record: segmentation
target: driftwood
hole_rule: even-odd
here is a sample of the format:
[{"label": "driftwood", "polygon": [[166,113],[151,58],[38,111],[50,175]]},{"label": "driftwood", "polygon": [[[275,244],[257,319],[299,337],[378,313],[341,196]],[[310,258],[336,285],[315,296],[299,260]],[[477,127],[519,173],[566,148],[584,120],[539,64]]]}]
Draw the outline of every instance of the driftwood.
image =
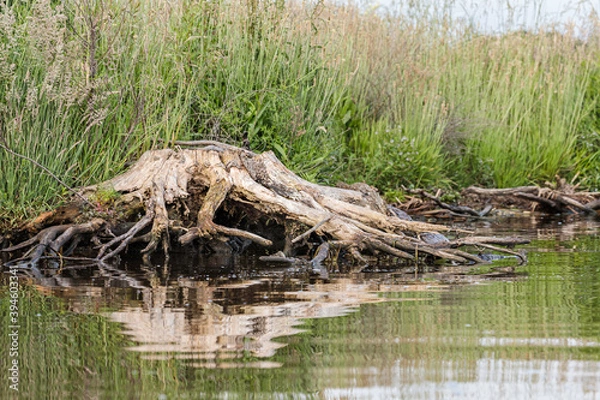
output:
[{"label": "driftwood", "polygon": [[456,205],[452,205],[444,202],[437,196],[433,195],[426,191],[421,189],[414,190],[407,190],[411,193],[419,195],[425,198],[433,201],[436,205],[445,210],[449,210],[451,215],[454,216],[474,217],[477,218],[486,216],[492,209],[491,205],[486,205],[481,211],[477,211],[470,207],[466,206]]},{"label": "driftwood", "polygon": [[554,213],[571,213],[595,216],[600,208],[600,193],[577,191],[577,187],[565,183],[564,179],[557,178],[557,184],[547,183],[545,187],[533,186],[528,186],[500,189],[487,189],[475,187],[469,187],[463,190],[463,195],[474,195],[486,201],[490,201],[499,198],[507,198],[512,197],[528,201]]},{"label": "driftwood", "polygon": [[[600,208],[600,192],[579,191],[577,185],[571,185],[561,178],[556,176],[556,183],[547,182],[542,186],[522,186],[510,188],[481,188],[474,186],[468,187],[461,192],[461,202],[470,206],[444,203],[441,199],[439,193],[435,195],[421,189],[405,189],[406,192],[416,195],[408,204],[403,205],[404,209],[408,209],[414,214],[419,214],[423,216],[442,216],[461,217],[470,219],[484,218],[495,208],[515,207],[513,208],[536,210],[542,212],[557,214],[579,214],[596,217]],[[471,207],[479,207],[480,211]],[[421,202],[419,198],[426,200]]]},{"label": "driftwood", "polygon": [[[204,248],[236,237],[266,249],[271,255],[285,248],[284,260],[290,253],[306,251],[306,241],[311,239],[324,243],[309,264],[324,277],[323,261],[330,256],[329,246],[336,248],[335,254],[342,253],[362,264],[367,263],[370,255],[385,254],[414,263],[439,258],[458,263],[482,262],[482,258],[458,249],[460,245],[473,246],[474,242],[446,241],[432,245],[421,239],[418,234],[446,232],[468,233],[445,226],[402,219],[392,212],[373,188],[364,184],[341,187],[321,186],[302,179],[290,171],[270,152],[260,154],[217,142],[201,141],[181,143],[195,148],[151,150],[145,153],[125,173],[105,182],[80,189],[56,226],[56,212],[47,213],[26,226],[27,231],[34,235],[31,239],[1,250],[12,254],[27,249],[17,260],[35,267],[41,259],[61,258],[79,245],[96,244],[94,262],[104,265],[134,243],[144,242],[146,246],[140,251],[147,257],[160,248],[167,257],[172,247],[195,245]],[[477,245],[512,245],[524,241],[510,239],[500,242],[495,238],[477,238]],[[113,202],[103,202],[101,193],[116,193],[119,197]]]}]

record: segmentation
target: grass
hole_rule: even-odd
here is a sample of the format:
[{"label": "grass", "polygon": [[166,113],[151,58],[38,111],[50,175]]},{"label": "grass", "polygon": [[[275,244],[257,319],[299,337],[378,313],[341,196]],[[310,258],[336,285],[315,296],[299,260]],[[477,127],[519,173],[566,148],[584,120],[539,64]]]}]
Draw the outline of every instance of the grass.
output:
[{"label": "grass", "polygon": [[[178,387],[185,382],[177,373],[184,373],[181,364],[175,361],[162,363],[143,360],[136,354],[123,349],[136,344],[120,333],[118,324],[109,321],[99,314],[103,309],[95,308],[94,299],[79,305],[88,312],[78,314],[71,312],[61,299],[41,293],[31,286],[21,286],[19,293],[18,353],[9,360],[8,355],[2,363],[7,371],[11,360],[18,360],[19,372],[19,396],[11,396],[8,386],[3,390],[4,398],[35,398],[42,394],[46,399],[79,398],[156,398],[158,394],[167,392],[170,398],[176,398]],[[9,320],[9,291],[3,288],[0,292],[0,315],[5,321]],[[7,327],[1,328],[2,336],[0,343],[10,348],[8,334],[15,331]]]},{"label": "grass", "polygon": [[[365,181],[387,192],[397,192],[401,186],[458,188],[470,184],[505,187],[553,179],[556,174],[577,179],[587,188],[600,187],[598,123],[599,40],[597,30],[590,29],[585,40],[571,30],[547,28],[490,35],[455,21],[446,14],[404,4],[404,13],[388,13],[362,9],[355,5],[336,6],[319,0],[315,3],[242,1],[195,2],[186,0],[171,2],[72,0],[61,2],[8,2],[0,11],[0,134],[6,146],[41,163],[72,186],[79,186],[111,178],[146,149],[167,146],[174,140],[207,138],[248,145],[256,151],[272,150],[286,165],[307,179],[325,183]],[[23,219],[67,195],[65,189],[35,166],[0,150],[0,220]]]}]

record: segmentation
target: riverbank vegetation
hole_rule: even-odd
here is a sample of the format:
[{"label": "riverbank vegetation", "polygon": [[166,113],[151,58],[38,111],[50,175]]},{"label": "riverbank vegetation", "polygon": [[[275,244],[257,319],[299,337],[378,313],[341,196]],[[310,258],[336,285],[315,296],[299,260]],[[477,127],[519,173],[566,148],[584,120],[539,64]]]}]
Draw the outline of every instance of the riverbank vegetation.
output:
[{"label": "riverbank vegetation", "polygon": [[[392,194],[403,186],[459,188],[472,184],[503,187],[542,182],[560,174],[591,190],[600,187],[600,152],[599,61],[600,37],[598,21],[592,19],[570,28],[485,34],[427,6],[399,14],[321,2],[262,2],[257,0],[200,2],[184,0],[172,2],[70,0],[63,2],[6,2],[0,9],[0,138],[2,145],[39,162],[70,186],[81,186],[109,179],[150,148],[168,147],[176,140],[210,139],[248,147],[257,152],[272,150],[287,166],[303,177],[323,184],[364,181]],[[0,149],[0,218],[6,221],[30,216],[68,193],[62,185],[30,161]]]}]

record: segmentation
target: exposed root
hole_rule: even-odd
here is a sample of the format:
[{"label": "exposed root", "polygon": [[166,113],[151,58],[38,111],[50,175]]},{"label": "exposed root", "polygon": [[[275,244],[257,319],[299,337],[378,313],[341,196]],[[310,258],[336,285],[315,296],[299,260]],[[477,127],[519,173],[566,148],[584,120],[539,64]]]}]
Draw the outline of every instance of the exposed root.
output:
[{"label": "exposed root", "polygon": [[151,231],[150,241],[146,247],[140,252],[145,253],[152,253],[157,247],[160,241],[162,242],[164,254],[168,254],[169,246],[169,219],[164,197],[164,191],[165,189],[163,180],[154,181],[152,197],[154,209],[153,216],[154,214],[153,225]]},{"label": "exposed root", "polygon": [[18,245],[6,248],[1,251],[6,252],[13,252],[26,247],[32,246],[29,250],[23,257],[13,260],[12,263],[26,261],[32,266],[36,266],[42,257],[46,254],[56,255],[60,253],[63,246],[71,240],[79,235],[98,231],[104,226],[105,221],[99,218],[95,218],[83,224],[71,225],[62,225],[54,226],[44,229],[32,238]]},{"label": "exposed root", "polygon": [[[125,233],[111,240],[102,246],[98,253],[96,259],[104,262],[105,261],[120,253],[133,239],[136,234],[147,226],[153,221],[154,215],[153,207],[149,207],[150,211],[131,228]],[[114,245],[119,243],[119,245],[116,249],[105,255],[105,252],[109,250]]]},{"label": "exposed root", "polygon": [[468,261],[475,263],[487,263],[483,259],[476,255],[472,254],[468,252],[457,249],[444,249],[444,252],[447,253],[452,254],[456,256],[461,257]]},{"label": "exposed root", "polygon": [[312,272],[318,274],[320,278],[325,279],[329,279],[329,273],[326,267],[322,264],[329,256],[330,246],[328,242],[323,242],[318,248],[312,260],[311,258],[310,264],[312,268]]},{"label": "exposed root", "polygon": [[378,250],[383,252],[394,256],[412,261],[416,260],[414,255],[405,252],[387,244],[383,241],[376,239],[370,238],[366,240],[367,245],[373,250]]}]

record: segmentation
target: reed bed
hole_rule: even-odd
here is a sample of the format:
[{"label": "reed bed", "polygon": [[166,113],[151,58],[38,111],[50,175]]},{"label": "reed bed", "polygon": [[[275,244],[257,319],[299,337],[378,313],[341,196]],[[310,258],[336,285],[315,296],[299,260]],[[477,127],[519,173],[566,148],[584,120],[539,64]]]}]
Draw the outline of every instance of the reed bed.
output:
[{"label": "reed bed", "polygon": [[[365,181],[389,192],[405,186],[458,188],[470,184],[504,187],[552,179],[557,173],[595,189],[600,185],[598,84],[598,22],[591,18],[576,29],[545,27],[532,31],[508,31],[503,34],[485,34],[443,12],[426,12],[405,4],[395,13],[349,5],[315,2],[241,0],[211,1],[70,0],[58,3],[45,0],[34,2],[7,2],[0,9],[0,132],[2,143],[18,153],[36,160],[73,187],[110,178],[148,148],[169,146],[174,140],[216,139],[262,151],[271,150],[299,175],[323,183]],[[30,162],[0,150],[0,217],[6,221],[27,217],[67,194],[63,186]]]}]

